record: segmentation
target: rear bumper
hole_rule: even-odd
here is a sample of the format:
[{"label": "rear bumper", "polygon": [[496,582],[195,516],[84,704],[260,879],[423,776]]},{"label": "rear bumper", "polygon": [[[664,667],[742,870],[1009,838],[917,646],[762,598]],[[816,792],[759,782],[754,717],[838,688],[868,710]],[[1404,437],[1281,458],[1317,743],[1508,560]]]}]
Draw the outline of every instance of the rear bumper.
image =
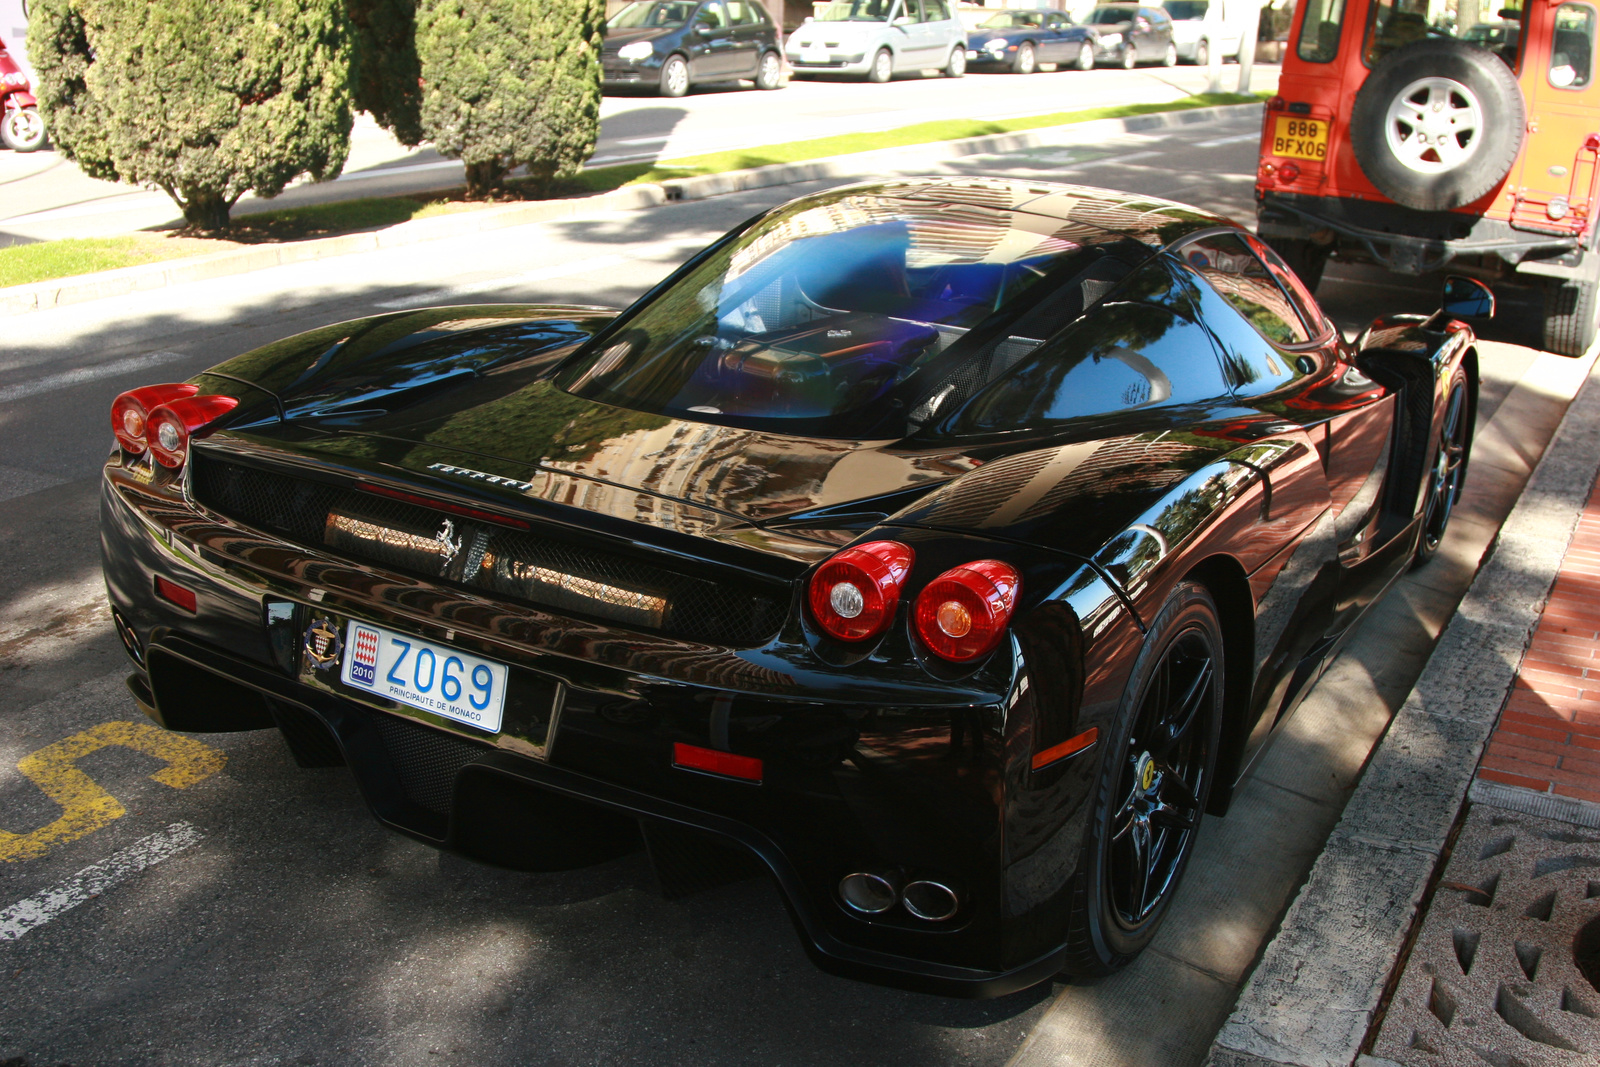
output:
[{"label": "rear bumper", "polygon": [[[992,851],[1001,835],[998,791],[972,789],[975,780],[995,781],[996,744],[953,759],[928,742],[953,726],[948,691],[929,690],[927,705],[864,709],[715,685],[719,677],[737,683],[748,661],[693,651],[699,683],[628,667],[650,639],[583,623],[586,657],[560,656],[527,644],[515,618],[472,594],[351,565],[228,523],[174,495],[138,485],[114,459],[102,488],[102,548],[108,595],[135,657],[134,694],[163,726],[195,731],[282,727],[291,740],[294,719],[332,740],[381,823],[428,844],[486,861],[521,867],[527,857],[500,848],[527,827],[566,821],[572,827],[542,841],[553,854],[531,858],[549,870],[580,865],[606,819],[684,828],[729,842],[758,859],[778,885],[808,953],[823,970],[854,978],[950,996],[995,997],[1044,981],[1060,970],[1061,948],[1046,938],[1018,936],[1005,919],[1004,862]],[[341,688],[336,671],[314,668],[303,647],[309,620],[358,618],[508,662],[530,697],[520,711],[509,704],[501,734],[491,736]],[[842,907],[835,888],[843,873],[871,865],[942,875],[962,885],[968,904],[953,922],[932,929],[898,913],[890,920],[859,918]],[[673,769],[672,741],[741,750],[765,757],[768,777],[758,786]],[[196,593],[197,610],[190,614],[153,594],[156,575]],[[975,735],[986,709],[968,704],[958,714]],[[765,723],[770,747],[752,749],[749,730]],[[287,611],[288,624],[267,623],[269,603]]]},{"label": "rear bumper", "polygon": [[1523,231],[1498,220],[1455,212],[1423,212],[1387,203],[1293,193],[1258,191],[1258,234],[1267,239],[1309,240],[1334,247],[1336,258],[1374,262],[1398,274],[1416,275],[1438,270],[1457,261],[1470,262],[1491,272],[1518,271],[1537,274],[1539,263],[1561,263],[1566,257],[1576,262],[1581,243],[1578,238]]}]

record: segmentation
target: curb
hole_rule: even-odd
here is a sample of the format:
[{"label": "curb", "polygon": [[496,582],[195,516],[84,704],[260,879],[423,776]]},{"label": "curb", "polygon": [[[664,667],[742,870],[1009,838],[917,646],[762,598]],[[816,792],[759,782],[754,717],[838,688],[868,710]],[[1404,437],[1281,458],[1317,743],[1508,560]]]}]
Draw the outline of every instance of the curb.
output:
[{"label": "curb", "polygon": [[1513,681],[1600,466],[1600,367],[1592,367],[1415,686],[1373,754],[1336,828],[1214,1042],[1207,1063],[1213,1067],[1347,1067],[1357,1061],[1391,972],[1426,901],[1431,880],[1467,798],[1482,753]]},{"label": "curb", "polygon": [[1248,103],[1152,113],[1120,119],[1104,119],[1021,132],[893,148],[626,187],[589,197],[515,204],[400,224],[389,228],[287,244],[249,248],[10,287],[0,289],[0,316],[20,315],[100,299],[334,257],[406,246],[528,224],[707,198],[728,193],[828,178],[870,175],[879,169],[914,166],[968,156],[1098,140],[1118,134],[1212,122],[1262,107]]}]

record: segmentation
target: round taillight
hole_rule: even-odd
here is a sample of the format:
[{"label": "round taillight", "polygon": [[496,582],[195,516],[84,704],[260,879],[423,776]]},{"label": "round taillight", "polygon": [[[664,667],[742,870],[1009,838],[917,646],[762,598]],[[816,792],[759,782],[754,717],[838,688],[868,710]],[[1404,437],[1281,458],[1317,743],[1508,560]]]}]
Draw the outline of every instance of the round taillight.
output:
[{"label": "round taillight", "polygon": [[879,636],[892,621],[902,587],[914,560],[914,553],[910,547],[894,541],[879,541],[846,549],[825,562],[814,574],[809,585],[808,599],[814,620],[828,635],[843,641],[858,642]]},{"label": "round taillight", "polygon": [[915,629],[926,647],[938,657],[954,662],[966,662],[982,656],[993,650],[999,642],[1014,611],[1020,586],[1020,575],[1010,564],[994,560],[983,560],[958,566],[945,572],[923,589],[915,603],[913,614]]},{"label": "round taillight", "polygon": [[1290,162],[1286,162],[1278,169],[1278,179],[1281,184],[1292,184],[1298,180],[1301,174],[1301,169],[1296,163]]},{"label": "round taillight", "polygon": [[153,458],[163,466],[176,469],[186,463],[190,439],[208,425],[237,406],[237,398],[218,395],[196,395],[172,401],[156,408],[148,414],[145,437]]},{"label": "round taillight", "polygon": [[198,391],[197,386],[181,383],[169,383],[144,387],[122,393],[114,400],[111,410],[111,426],[119,445],[129,454],[140,454],[146,450],[149,412],[163,404],[194,396]]}]

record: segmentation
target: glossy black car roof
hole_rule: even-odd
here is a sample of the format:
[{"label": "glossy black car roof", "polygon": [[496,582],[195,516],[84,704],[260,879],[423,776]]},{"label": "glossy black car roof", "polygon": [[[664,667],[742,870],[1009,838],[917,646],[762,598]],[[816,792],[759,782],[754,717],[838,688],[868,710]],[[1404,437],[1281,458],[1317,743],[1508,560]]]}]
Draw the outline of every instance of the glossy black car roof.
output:
[{"label": "glossy black car roof", "polygon": [[849,193],[1014,211],[1097,228],[1105,233],[1137,241],[1153,249],[1163,248],[1195,232],[1219,226],[1237,226],[1231,219],[1161,198],[1114,192],[1108,189],[1060,183],[979,178],[936,178],[930,177],[861,183],[834,190],[830,194]]}]

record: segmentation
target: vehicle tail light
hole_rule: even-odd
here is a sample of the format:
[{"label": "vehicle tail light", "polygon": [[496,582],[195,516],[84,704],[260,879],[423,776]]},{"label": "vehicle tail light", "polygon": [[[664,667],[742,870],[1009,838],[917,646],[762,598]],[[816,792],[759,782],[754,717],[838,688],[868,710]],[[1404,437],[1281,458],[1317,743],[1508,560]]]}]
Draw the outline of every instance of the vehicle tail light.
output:
[{"label": "vehicle tail light", "polygon": [[760,783],[763,777],[763,761],[758,758],[676,742],[673,747],[673,763],[675,767]]},{"label": "vehicle tail light", "polygon": [[161,598],[179,607],[188,612],[193,613],[197,612],[197,596],[195,592],[168,580],[158,575],[155,579],[156,591]]},{"label": "vehicle tail light", "polygon": [[892,621],[902,588],[914,559],[912,548],[898,542],[880,541],[849,548],[832,557],[815,572],[809,585],[808,598],[814,618],[826,633],[839,640],[857,642],[872,638],[882,633]]},{"label": "vehicle tail light", "polygon": [[162,404],[149,413],[146,437],[152,456],[158,463],[169,468],[181,468],[186,461],[190,442],[201,430],[237,406],[238,399],[220,395],[193,395]]},{"label": "vehicle tail light", "polygon": [[1296,163],[1290,162],[1285,162],[1278,170],[1278,179],[1283,185],[1291,184],[1298,180],[1301,174],[1301,169]]},{"label": "vehicle tail light", "polygon": [[124,392],[114,400],[111,410],[111,423],[113,432],[120,446],[130,454],[141,454],[146,450],[148,418],[150,411],[166,403],[194,396],[198,391],[197,386],[181,383],[170,383],[149,386]]},{"label": "vehicle tail light", "polygon": [[917,632],[928,649],[940,658],[955,662],[966,662],[987,654],[999,643],[1015,607],[1020,586],[1020,577],[1013,566],[996,560],[983,560],[958,566],[943,573],[926,587],[917,598],[913,615]]}]

